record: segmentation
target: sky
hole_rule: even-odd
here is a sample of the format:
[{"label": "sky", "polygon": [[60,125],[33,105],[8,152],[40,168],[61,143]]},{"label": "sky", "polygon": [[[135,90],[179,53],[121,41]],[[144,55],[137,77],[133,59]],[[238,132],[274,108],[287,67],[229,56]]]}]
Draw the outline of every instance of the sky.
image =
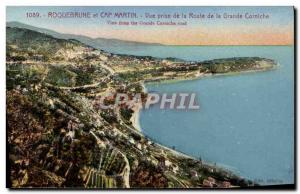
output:
[{"label": "sky", "polygon": [[[294,41],[294,12],[293,7],[93,7],[49,7],[45,6],[41,7],[29,7],[23,6],[21,7],[7,7],[6,12],[6,22],[15,21],[34,26],[50,29],[62,33],[82,35],[88,36],[94,38],[112,38],[124,40],[171,45],[292,45]],[[98,13],[98,18],[48,18],[48,12],[62,13],[71,12],[83,12]],[[100,17],[99,14],[110,13],[125,13],[136,13],[137,18],[114,18]],[[148,22],[152,22],[156,25],[131,25],[127,26],[119,25],[109,25],[107,21],[113,21],[117,22],[122,21]],[[169,22],[171,21],[177,24],[180,22],[186,22],[186,25],[157,25],[157,22]],[[172,18],[146,18],[146,13],[157,16],[170,14]],[[263,19],[257,19],[245,18],[245,16],[258,15],[267,15],[270,17]],[[27,17],[27,13],[39,13],[41,17]],[[192,13],[194,15],[204,15],[206,18],[192,18],[188,16]],[[242,14],[242,18],[227,18],[224,16]],[[178,13],[181,18],[174,18],[172,16]],[[187,18],[182,18],[182,14],[186,14]],[[213,15],[213,18],[208,18],[208,15]],[[216,18],[217,14],[221,18]]]}]

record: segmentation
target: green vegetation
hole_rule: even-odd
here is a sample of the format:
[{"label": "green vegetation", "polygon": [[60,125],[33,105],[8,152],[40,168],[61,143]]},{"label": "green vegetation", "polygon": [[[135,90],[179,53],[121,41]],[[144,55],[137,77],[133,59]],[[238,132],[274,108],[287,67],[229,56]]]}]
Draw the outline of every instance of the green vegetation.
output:
[{"label": "green vegetation", "polygon": [[121,114],[124,119],[129,123],[129,122],[132,123],[129,121],[133,113],[133,110],[131,109],[125,108],[121,108],[120,111]]},{"label": "green vegetation", "polygon": [[64,67],[57,66],[59,67],[54,67],[50,69],[48,74],[46,78],[46,81],[52,84],[59,86],[66,86],[71,87],[76,85],[76,78],[77,74],[71,71],[70,71]]},{"label": "green vegetation", "polygon": [[[84,45],[78,41],[72,40],[56,39],[51,36],[30,30],[25,30],[18,28],[12,28],[8,27],[6,33],[9,35],[6,40],[8,45],[18,45],[18,49],[21,51],[31,53],[40,54],[47,58],[51,58],[51,55],[53,55],[60,49],[73,49],[75,45],[76,46]],[[11,46],[10,49],[12,49]]]},{"label": "green vegetation", "polygon": [[56,39],[46,34],[19,28],[7,28],[6,97],[6,104],[7,138],[9,150],[9,169],[10,177],[9,182],[13,188],[52,187],[101,188],[180,188],[250,186],[255,184],[218,167],[207,164],[203,164],[201,160],[190,158],[175,151],[166,148],[144,136],[133,127],[130,120],[134,112],[131,108],[123,104],[119,107],[111,107],[107,109],[99,108],[100,98],[109,96],[103,100],[107,104],[113,104],[117,92],[142,93],[142,100],[147,96],[140,82],[145,81],[190,78],[200,73],[209,74],[227,73],[254,70],[265,70],[273,68],[275,64],[273,60],[258,58],[242,58],[222,59],[200,62],[187,62],[172,58],[162,60],[158,58],[126,55],[114,55],[85,45],[75,40]]}]

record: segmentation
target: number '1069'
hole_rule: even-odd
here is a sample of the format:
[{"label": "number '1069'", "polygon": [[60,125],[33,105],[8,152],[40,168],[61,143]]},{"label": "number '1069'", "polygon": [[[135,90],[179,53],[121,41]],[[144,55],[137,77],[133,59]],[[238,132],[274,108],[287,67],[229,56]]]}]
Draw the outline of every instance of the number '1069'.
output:
[{"label": "number '1069'", "polygon": [[37,12],[27,12],[26,15],[27,19],[28,18],[40,17],[40,14]]}]

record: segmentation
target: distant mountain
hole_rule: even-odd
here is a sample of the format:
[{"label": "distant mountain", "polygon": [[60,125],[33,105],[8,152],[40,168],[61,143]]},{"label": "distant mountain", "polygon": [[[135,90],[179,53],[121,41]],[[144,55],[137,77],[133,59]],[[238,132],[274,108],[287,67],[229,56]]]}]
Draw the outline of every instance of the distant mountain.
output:
[{"label": "distant mountain", "polygon": [[55,38],[52,36],[45,33],[43,33],[28,29],[16,27],[6,27],[6,41],[8,45],[7,46],[11,45],[15,45],[20,51],[29,52],[27,51],[34,52],[42,52],[50,54],[55,54],[58,50],[68,48],[66,47],[70,47],[82,46],[82,47],[86,46],[77,40],[71,39],[68,40],[60,38]]},{"label": "distant mountain", "polygon": [[111,50],[111,48],[118,47],[134,47],[138,46],[155,45],[161,45],[163,44],[153,43],[147,43],[131,41],[128,41],[116,39],[96,38],[92,38],[85,36],[81,35],[67,34],[60,33],[53,30],[50,30],[45,28],[41,28],[25,24],[18,22],[7,22],[6,25],[8,27],[12,27],[23,28],[39,32],[50,35],[56,38],[63,39],[72,39],[77,40],[83,43],[98,49],[107,50]]},{"label": "distant mountain", "polygon": [[67,62],[80,63],[84,60],[92,59],[96,59],[101,60],[106,57],[108,53],[98,50],[75,39],[71,39],[57,38],[45,33],[39,32],[25,28],[15,27],[6,27],[6,56],[8,61],[24,61],[28,60],[49,62],[54,61],[60,61]]}]

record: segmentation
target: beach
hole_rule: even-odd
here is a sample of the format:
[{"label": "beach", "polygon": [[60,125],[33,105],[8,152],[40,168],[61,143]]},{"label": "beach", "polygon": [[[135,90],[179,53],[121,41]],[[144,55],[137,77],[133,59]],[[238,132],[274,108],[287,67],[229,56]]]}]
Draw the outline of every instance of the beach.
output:
[{"label": "beach", "polygon": [[142,132],[139,119],[140,113],[140,109],[141,111],[142,107],[141,103],[137,103],[137,105],[136,103],[132,109],[133,111],[132,117],[130,119],[131,123],[132,121],[132,126],[139,131]]}]

